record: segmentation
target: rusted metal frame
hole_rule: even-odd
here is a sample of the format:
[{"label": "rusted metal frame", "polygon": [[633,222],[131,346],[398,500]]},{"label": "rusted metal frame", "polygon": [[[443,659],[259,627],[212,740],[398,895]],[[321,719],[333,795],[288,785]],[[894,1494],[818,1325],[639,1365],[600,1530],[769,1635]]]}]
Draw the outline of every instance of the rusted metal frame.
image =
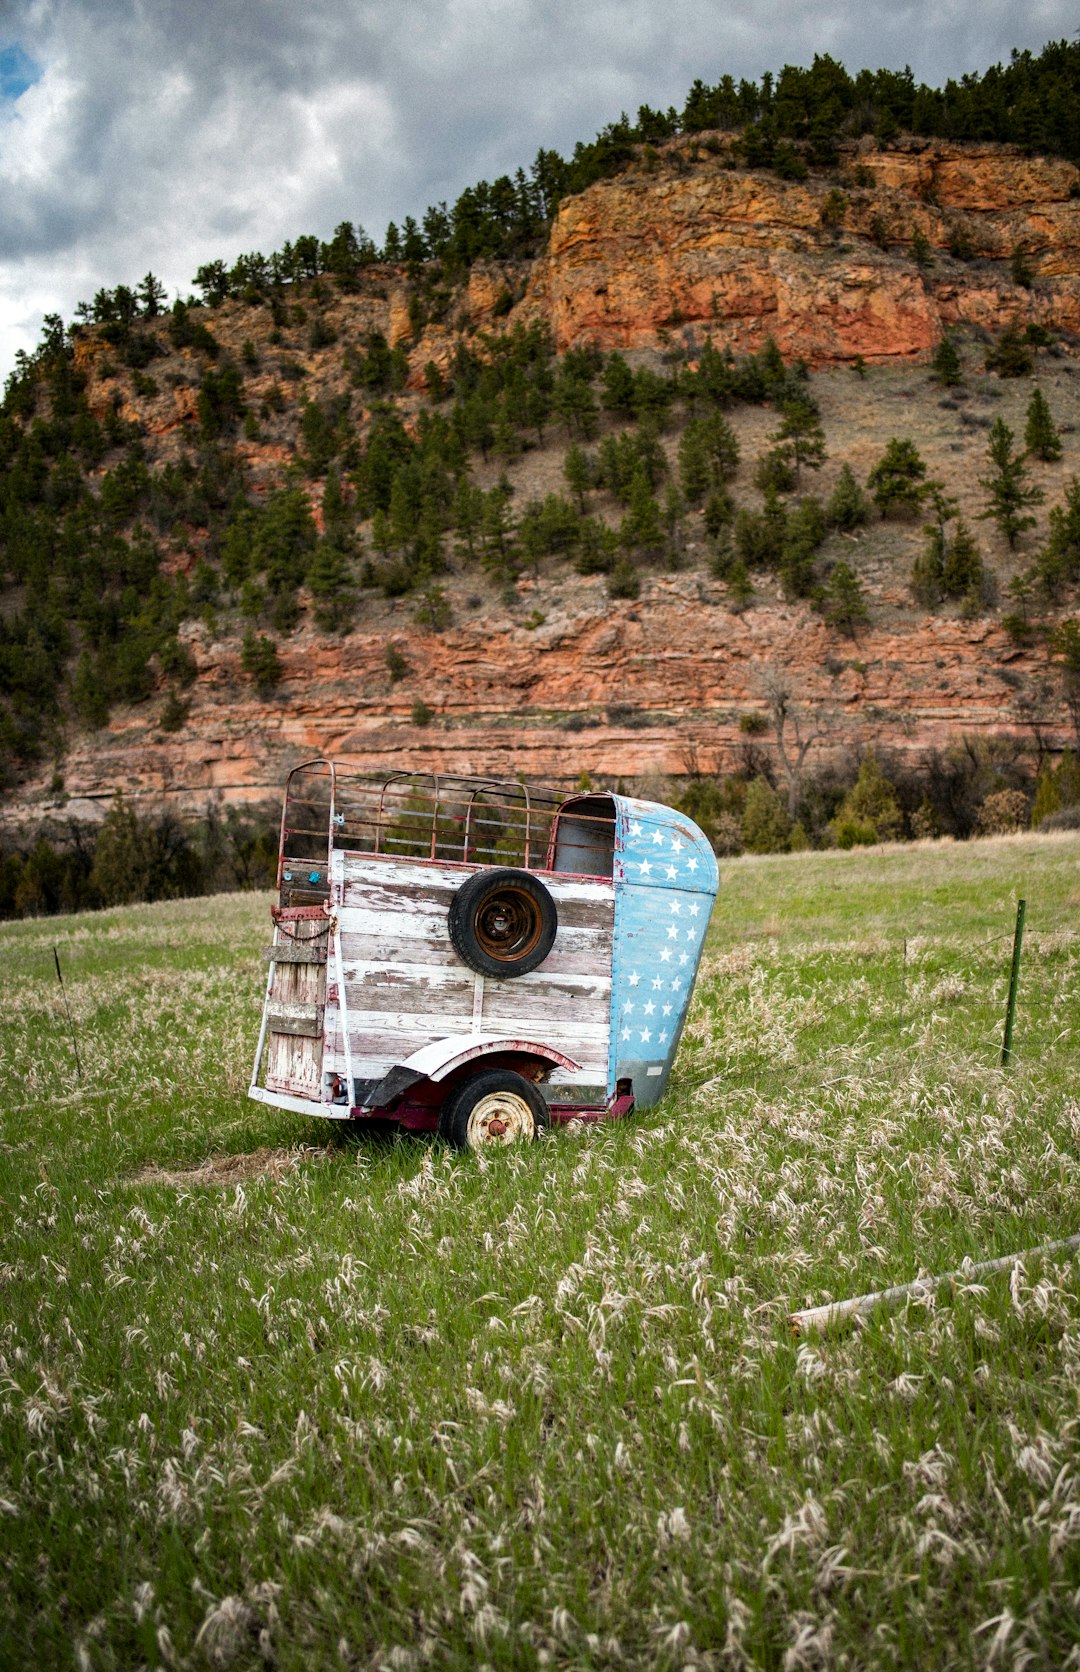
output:
[{"label": "rusted metal frame", "polygon": [[618,823],[617,816],[606,817],[576,813],[571,806],[559,806],[552,818],[552,825],[545,860],[545,868],[547,872],[558,875],[575,876],[591,876],[591,873],[554,872],[554,862],[557,849],[559,828],[562,820],[571,818],[582,824],[600,826],[613,832],[613,854],[617,849]]},{"label": "rusted metal frame", "polygon": [[432,775],[434,790],[434,801],[431,824],[430,853],[430,858],[435,861],[438,830],[438,822],[440,798],[440,775],[436,773]]},{"label": "rusted metal frame", "polygon": [[383,779],[381,784],[376,825],[376,843],[375,852],[380,853],[379,845],[384,821],[386,794],[392,784],[403,782],[416,782],[420,776],[431,776],[427,774],[416,774],[404,772],[396,772]]},{"label": "rusted metal frame", "polygon": [[276,888],[280,895],[285,858],[285,844],[290,831],[288,823],[289,802],[293,779],[300,773],[315,767],[326,766],[331,774],[331,807],[333,803],[333,787],[335,770],[333,764],[324,757],[316,757],[293,768],[287,775],[281,815],[279,842],[279,858],[277,871]]}]

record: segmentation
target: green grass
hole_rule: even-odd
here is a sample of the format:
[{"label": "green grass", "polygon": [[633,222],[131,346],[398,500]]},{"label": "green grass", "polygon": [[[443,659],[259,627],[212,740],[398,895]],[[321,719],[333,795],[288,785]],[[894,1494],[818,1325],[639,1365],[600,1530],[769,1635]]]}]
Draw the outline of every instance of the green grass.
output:
[{"label": "green grass", "polygon": [[[883,1315],[844,1335],[795,1341],[787,1312],[1080,1230],[1078,1055],[1080,1024],[1080,839],[1063,836],[725,863],[722,891],[671,1094],[659,1108],[615,1126],[563,1132],[530,1149],[462,1158],[427,1140],[378,1141],[247,1103],[244,1093],[258,1021],[266,899],[238,896],[9,926],[0,931],[5,984],[0,1040],[0,1664],[18,1667],[589,1667],[1058,1666],[1080,1663],[1080,1277],[1075,1262],[1046,1262]],[[298,1152],[295,1170],[221,1185],[138,1176],[264,1149]],[[1029,902],[1012,1068],[998,1066],[1017,894]],[[59,947],[85,1078],[77,1084],[51,948]]]}]

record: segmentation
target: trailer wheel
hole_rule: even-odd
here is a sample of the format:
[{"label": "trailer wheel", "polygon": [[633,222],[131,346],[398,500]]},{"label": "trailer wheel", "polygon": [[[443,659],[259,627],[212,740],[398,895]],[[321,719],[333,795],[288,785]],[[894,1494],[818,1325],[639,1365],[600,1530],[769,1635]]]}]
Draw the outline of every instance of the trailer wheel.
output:
[{"label": "trailer wheel", "polygon": [[450,1094],[440,1113],[440,1134],[456,1149],[478,1149],[491,1145],[534,1140],[550,1123],[550,1114],[543,1096],[531,1081],[511,1070],[488,1070],[474,1075],[463,1082]]},{"label": "trailer wheel", "polygon": [[555,902],[545,885],[528,872],[511,869],[496,869],[472,874],[455,893],[449,909],[448,928],[452,944],[463,961],[478,973],[504,978],[525,974],[539,966],[548,956],[559,928]]}]

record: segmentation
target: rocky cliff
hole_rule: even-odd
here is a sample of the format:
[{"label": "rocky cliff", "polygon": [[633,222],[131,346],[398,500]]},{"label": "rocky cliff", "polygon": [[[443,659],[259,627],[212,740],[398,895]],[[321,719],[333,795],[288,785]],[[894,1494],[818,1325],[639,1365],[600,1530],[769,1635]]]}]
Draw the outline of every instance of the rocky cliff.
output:
[{"label": "rocky cliff", "polygon": [[[875,570],[875,530],[866,532],[861,559],[873,621],[853,642],[768,586],[739,614],[691,548],[688,573],[648,578],[639,601],[611,603],[600,582],[556,573],[523,588],[517,608],[468,595],[476,581],[450,577],[453,625],[437,634],[416,625],[411,604],[371,600],[347,637],[318,636],[307,623],[279,645],[285,680],[273,701],[258,701],[240,670],[239,636],[201,623],[184,629],[199,668],[186,725],[174,734],[158,729],[159,701],[115,712],[106,732],[71,739],[62,772],[75,806],[118,787],[197,802],[211,791],[253,797],[278,787],[285,769],[310,754],[335,753],[378,767],[417,763],[454,771],[496,771],[567,780],[584,770],[616,780],[735,765],[767,666],[786,667],[804,701],[828,713],[829,747],[842,751],[873,741],[916,752],[964,734],[1015,728],[1047,653],[1017,650],[996,619],[926,618],[905,589],[917,527],[906,543],[889,534]],[[588,342],[654,359],[691,358],[707,337],[742,354],[773,337],[783,353],[821,369],[864,360],[884,376],[850,413],[836,394],[826,415],[832,464],[812,486],[819,493],[846,457],[864,479],[872,448],[893,433],[912,435],[975,520],[980,435],[946,428],[925,370],[887,379],[887,367],[923,361],[948,326],[974,333],[1032,321],[1063,334],[1055,377],[1067,405],[1080,317],[1080,173],[1068,163],[1020,156],[1001,147],[905,142],[884,151],[867,142],[849,148],[838,171],[793,182],[736,166],[730,135],[673,142],[563,205],[537,262],[475,269],[430,323],[416,327],[415,278],[392,266],[366,270],[354,294],[329,291],[319,303],[329,345],[303,354],[301,390],[314,400],[345,387],[341,347],[377,330],[408,351],[410,389],[420,391],[429,364],[448,366],[457,341],[536,319],[548,321],[560,351]],[[196,383],[176,374],[147,394],[109,365],[108,347],[90,332],[76,348],[93,405],[140,421],[151,462],[177,456],[194,436]],[[268,311],[228,302],[211,314],[215,337],[234,356],[252,342],[260,367],[245,379],[253,402],[281,380]],[[260,438],[235,443],[255,494],[280,484],[297,444],[267,424]],[[509,472],[521,495],[561,489],[562,436],[549,454],[520,460]],[[1072,436],[1063,463],[1045,477],[1048,502],[1080,463]],[[1050,739],[1068,737],[1064,709],[1040,698]],[[1002,548],[988,554],[1003,586],[1024,559]],[[407,661],[407,677],[391,681],[385,657],[391,641]],[[170,561],[190,569],[200,548],[196,530]],[[754,502],[747,453],[735,497]],[[48,802],[46,772],[22,805]],[[861,387],[848,371],[832,370],[833,389]],[[747,420],[758,443],[774,414]],[[423,401],[405,391],[403,409],[414,417]],[[1018,249],[1030,276],[1013,282]],[[361,440],[368,412],[355,415]]]}]

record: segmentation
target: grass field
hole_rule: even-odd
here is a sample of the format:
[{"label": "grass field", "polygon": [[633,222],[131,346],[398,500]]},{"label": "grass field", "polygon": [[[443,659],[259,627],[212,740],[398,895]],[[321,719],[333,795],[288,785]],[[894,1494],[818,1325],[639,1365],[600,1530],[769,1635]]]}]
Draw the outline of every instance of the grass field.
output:
[{"label": "grass field", "polygon": [[[248,1104],[244,1095],[258,1020],[267,900],[243,895],[0,928],[6,999],[0,1017],[0,1663],[5,1667],[828,1667],[1080,1667],[1080,1270],[1075,1262],[1037,1262],[828,1337],[794,1339],[788,1311],[1080,1231],[1080,838],[1063,836],[727,862],[720,899],[671,1094],[657,1109],[613,1127],[564,1131],[531,1148],[461,1157],[428,1140],[382,1141]],[[1012,1067],[999,1066],[1016,896],[1029,902]],[[51,953],[60,952],[85,1078],[79,1087]]]}]

